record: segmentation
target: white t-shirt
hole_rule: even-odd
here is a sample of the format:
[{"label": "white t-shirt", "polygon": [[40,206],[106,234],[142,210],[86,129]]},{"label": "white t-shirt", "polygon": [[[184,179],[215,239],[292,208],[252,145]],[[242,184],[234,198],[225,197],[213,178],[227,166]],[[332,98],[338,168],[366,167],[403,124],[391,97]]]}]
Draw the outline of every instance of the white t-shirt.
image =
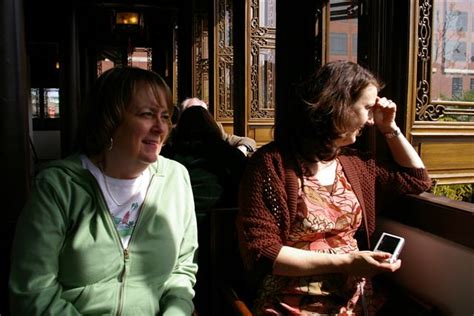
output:
[{"label": "white t-shirt", "polygon": [[118,179],[106,176],[101,170],[92,163],[88,157],[81,155],[81,159],[83,167],[91,172],[96,179],[101,189],[112,217],[122,241],[124,248],[127,248],[143,202],[147,191],[150,180],[150,174],[147,168],[140,176],[134,179]]}]

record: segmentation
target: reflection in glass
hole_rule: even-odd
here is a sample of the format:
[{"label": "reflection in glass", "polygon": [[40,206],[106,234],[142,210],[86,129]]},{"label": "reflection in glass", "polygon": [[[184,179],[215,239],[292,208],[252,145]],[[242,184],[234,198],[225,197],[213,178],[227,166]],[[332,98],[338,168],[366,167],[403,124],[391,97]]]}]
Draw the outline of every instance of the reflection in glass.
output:
[{"label": "reflection in glass", "polygon": [[431,99],[433,103],[440,102],[444,105],[445,109],[440,121],[464,121],[474,122],[474,102],[474,88],[473,84],[474,74],[474,47],[472,39],[474,34],[474,30],[468,26],[474,23],[474,4],[469,0],[450,1],[446,0],[434,1],[434,11],[432,49],[431,80]]},{"label": "reflection in glass", "polygon": [[259,95],[259,109],[272,109],[274,106],[275,93],[274,88],[275,64],[275,60],[274,49],[260,49],[259,60],[259,87],[258,91]]}]

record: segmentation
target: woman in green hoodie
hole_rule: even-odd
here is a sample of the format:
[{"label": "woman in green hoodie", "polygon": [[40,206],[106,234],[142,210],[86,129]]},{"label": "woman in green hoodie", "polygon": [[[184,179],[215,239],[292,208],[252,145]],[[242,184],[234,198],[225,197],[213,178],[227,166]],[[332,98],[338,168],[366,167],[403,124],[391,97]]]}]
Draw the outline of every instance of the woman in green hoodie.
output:
[{"label": "woman in green hoodie", "polygon": [[197,246],[196,222],[192,192],[188,173],[183,166],[159,155],[170,128],[173,107],[169,88],[159,75],[139,68],[121,67],[104,72],[93,87],[82,117],[78,134],[79,154],[51,163],[37,175],[32,193],[18,221],[13,248],[10,280],[11,310],[14,315],[69,315],[92,314],[142,315],[189,315],[194,311],[193,303],[195,276],[197,269],[195,258]]}]

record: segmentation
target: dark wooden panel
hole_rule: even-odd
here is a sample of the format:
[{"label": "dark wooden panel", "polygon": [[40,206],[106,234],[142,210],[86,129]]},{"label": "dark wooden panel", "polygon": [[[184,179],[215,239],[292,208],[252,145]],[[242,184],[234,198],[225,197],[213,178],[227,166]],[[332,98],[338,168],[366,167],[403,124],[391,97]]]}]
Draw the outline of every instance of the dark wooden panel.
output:
[{"label": "dark wooden panel", "polygon": [[474,236],[473,232],[474,222],[474,204],[452,200],[444,197],[438,197],[428,193],[424,193],[420,195],[409,195],[402,199],[393,209],[388,211],[384,215],[407,225],[418,228],[422,230],[470,248],[474,250]]}]

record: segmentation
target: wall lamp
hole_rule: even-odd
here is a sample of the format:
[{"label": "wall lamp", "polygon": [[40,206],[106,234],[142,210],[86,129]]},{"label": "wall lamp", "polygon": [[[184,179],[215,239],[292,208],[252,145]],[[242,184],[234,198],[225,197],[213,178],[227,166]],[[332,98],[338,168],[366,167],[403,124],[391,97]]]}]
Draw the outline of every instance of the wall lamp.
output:
[{"label": "wall lamp", "polygon": [[118,25],[140,25],[140,14],[136,12],[117,12],[116,15],[115,20],[115,24]]}]

